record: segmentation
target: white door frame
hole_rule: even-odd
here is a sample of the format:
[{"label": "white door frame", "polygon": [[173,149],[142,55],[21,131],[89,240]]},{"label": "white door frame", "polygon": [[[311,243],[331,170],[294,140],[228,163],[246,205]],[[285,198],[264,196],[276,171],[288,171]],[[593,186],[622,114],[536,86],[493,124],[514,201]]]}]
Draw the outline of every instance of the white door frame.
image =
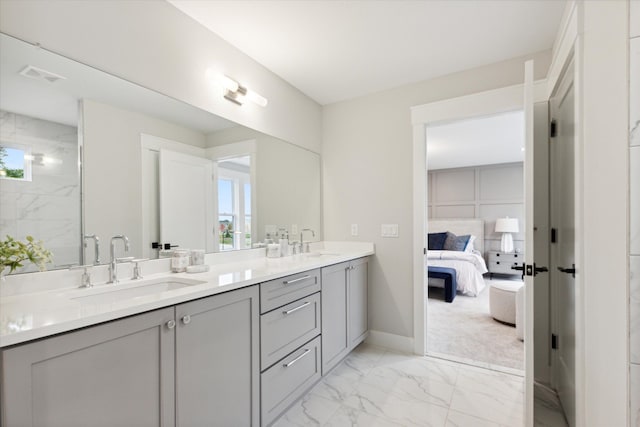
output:
[{"label": "white door frame", "polygon": [[[426,236],[428,232],[426,228],[426,190],[428,182],[426,163],[426,129],[429,124],[466,119],[474,117],[492,115],[517,110],[523,110],[523,84],[478,93],[417,106],[411,108],[413,131],[413,258],[414,316],[414,353],[421,355],[426,354],[426,312],[427,308],[425,259],[424,250],[426,246]],[[546,99],[546,80],[535,82],[534,91],[534,102],[540,102]]]}]

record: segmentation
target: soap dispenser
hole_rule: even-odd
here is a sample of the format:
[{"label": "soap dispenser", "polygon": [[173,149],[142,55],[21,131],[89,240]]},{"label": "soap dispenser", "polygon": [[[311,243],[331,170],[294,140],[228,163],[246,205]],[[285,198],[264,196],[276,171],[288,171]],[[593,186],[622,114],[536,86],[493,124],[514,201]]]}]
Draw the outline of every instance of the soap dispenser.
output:
[{"label": "soap dispenser", "polygon": [[284,230],[279,241],[280,247],[280,252],[281,256],[288,256],[289,254],[289,246],[288,231]]}]

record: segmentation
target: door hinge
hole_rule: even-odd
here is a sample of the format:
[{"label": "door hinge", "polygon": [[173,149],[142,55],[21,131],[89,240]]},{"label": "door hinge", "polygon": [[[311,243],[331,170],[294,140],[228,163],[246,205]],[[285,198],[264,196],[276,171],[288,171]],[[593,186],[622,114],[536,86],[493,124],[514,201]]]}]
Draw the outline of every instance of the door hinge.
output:
[{"label": "door hinge", "polygon": [[555,119],[553,120],[551,120],[549,128],[549,134],[551,138],[553,138],[557,136],[557,123]]},{"label": "door hinge", "polygon": [[556,243],[557,241],[557,229],[555,228],[551,228],[551,243]]},{"label": "door hinge", "polygon": [[556,334],[552,334],[551,337],[551,348],[555,350],[559,349],[558,348],[558,337]]}]

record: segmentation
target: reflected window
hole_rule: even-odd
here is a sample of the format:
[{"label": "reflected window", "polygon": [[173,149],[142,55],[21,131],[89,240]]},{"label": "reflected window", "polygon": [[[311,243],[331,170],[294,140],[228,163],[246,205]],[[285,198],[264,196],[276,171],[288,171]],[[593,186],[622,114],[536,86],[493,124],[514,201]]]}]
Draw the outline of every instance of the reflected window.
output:
[{"label": "reflected window", "polygon": [[234,208],[234,192],[233,190],[234,184],[232,180],[220,178],[218,181],[218,213],[220,244],[220,250],[230,250],[234,248],[234,233],[235,229],[234,225],[235,221]]},{"label": "reflected window", "polygon": [[12,179],[26,181],[32,181],[31,168],[32,157],[29,150],[23,147],[11,146],[7,144],[2,144],[0,147],[0,178],[7,179]]},{"label": "reflected window", "polygon": [[219,234],[219,249],[223,251],[237,249],[250,248],[252,244],[251,219],[251,195],[250,172],[250,156],[243,156],[234,158],[218,161],[218,212]]}]

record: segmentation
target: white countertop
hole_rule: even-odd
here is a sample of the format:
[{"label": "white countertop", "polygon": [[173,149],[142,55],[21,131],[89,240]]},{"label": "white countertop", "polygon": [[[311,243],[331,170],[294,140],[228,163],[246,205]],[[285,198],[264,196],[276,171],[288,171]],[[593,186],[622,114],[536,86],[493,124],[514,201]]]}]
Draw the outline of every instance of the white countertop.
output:
[{"label": "white countertop", "polygon": [[[68,286],[69,279],[64,283],[52,283],[47,289],[34,292],[4,292],[0,297],[0,348],[88,326],[233,290],[293,274],[374,254],[373,243],[347,242],[323,242],[312,246],[312,252],[322,256],[298,255],[273,259],[262,256],[254,258],[234,260],[234,254],[223,254],[218,259],[231,260],[216,264],[216,254],[207,257],[206,261],[211,267],[210,271],[197,274],[161,272],[144,276],[143,282],[134,280],[121,280],[117,285],[97,284],[91,288],[78,288],[76,275],[73,286]],[[114,302],[93,303],[73,299],[80,297],[139,286],[146,281],[168,277],[190,279],[206,282],[173,290],[148,294]],[[43,281],[34,276],[48,273],[33,273],[33,275],[24,275],[20,280],[26,283],[30,280]],[[165,266],[169,265],[160,261],[150,261]],[[237,258],[247,258],[239,254]],[[0,287],[6,285],[0,281]]]}]

